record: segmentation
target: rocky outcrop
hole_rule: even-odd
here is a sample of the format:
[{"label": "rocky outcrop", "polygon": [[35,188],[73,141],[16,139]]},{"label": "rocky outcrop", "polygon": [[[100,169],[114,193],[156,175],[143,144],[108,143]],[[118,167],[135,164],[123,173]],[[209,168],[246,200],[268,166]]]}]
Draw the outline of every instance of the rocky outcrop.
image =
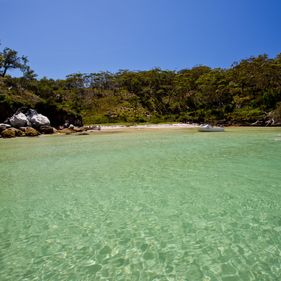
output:
[{"label": "rocky outcrop", "polygon": [[1,136],[6,138],[20,136],[37,136],[41,133],[46,134],[53,134],[56,130],[50,126],[50,120],[45,115],[39,114],[36,110],[25,107],[20,107],[12,117],[8,118],[5,122],[0,124],[0,130]]},{"label": "rocky outcrop", "polygon": [[[1,137],[10,138],[18,136],[37,136],[41,134],[52,134],[58,131],[50,125],[50,119],[46,116],[37,112],[36,110],[25,107],[20,107],[12,117],[8,118],[4,123],[0,123],[0,129]],[[67,114],[57,109],[53,111],[62,113],[62,118],[58,121],[64,124],[67,124],[67,127],[61,126],[58,132],[65,134],[80,133],[90,129],[100,129],[97,127],[92,126],[88,128],[79,126],[82,124],[82,118],[77,117],[68,113]],[[69,123],[71,119],[72,123]]]},{"label": "rocky outcrop", "polygon": [[68,125],[70,126],[66,128],[62,126],[60,127],[59,128],[57,132],[61,134],[71,134],[84,135],[88,135],[87,131],[99,131],[101,130],[101,126],[99,125],[92,125],[80,127],[77,127],[73,125]]},{"label": "rocky outcrop", "polygon": [[13,127],[17,128],[29,126],[32,126],[37,128],[41,126],[50,126],[50,120],[45,116],[41,114],[37,113],[37,111],[33,109],[29,109],[25,107],[23,107],[18,109],[16,113],[11,117],[6,120],[5,122],[9,124]]}]

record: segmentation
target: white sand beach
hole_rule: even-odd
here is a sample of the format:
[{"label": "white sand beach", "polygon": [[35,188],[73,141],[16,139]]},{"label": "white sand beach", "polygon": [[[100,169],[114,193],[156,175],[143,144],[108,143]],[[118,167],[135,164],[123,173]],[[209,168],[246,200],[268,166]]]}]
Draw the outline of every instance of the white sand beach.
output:
[{"label": "white sand beach", "polygon": [[153,124],[137,125],[133,125],[129,126],[125,125],[103,125],[101,126],[101,130],[107,130],[132,129],[160,129],[187,128],[196,128],[200,125],[194,123],[190,124],[184,123],[177,123],[173,124]]}]

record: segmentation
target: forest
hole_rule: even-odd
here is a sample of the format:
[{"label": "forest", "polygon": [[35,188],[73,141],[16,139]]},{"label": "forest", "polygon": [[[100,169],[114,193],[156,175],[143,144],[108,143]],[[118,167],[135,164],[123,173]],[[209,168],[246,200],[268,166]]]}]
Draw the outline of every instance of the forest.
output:
[{"label": "forest", "polygon": [[[51,120],[54,125],[60,125],[68,115],[79,119],[85,124],[124,123],[139,123],[182,122],[209,123],[227,125],[280,125],[281,117],[281,53],[274,58],[270,58],[265,54],[249,58],[233,63],[229,69],[213,68],[203,65],[199,65],[178,71],[164,70],[159,68],[143,71],[121,70],[117,72],[77,73],[67,75],[65,79],[54,79],[45,77],[38,79],[36,74],[28,64],[28,58],[24,56],[19,56],[17,51],[5,47],[0,53],[0,123],[10,116],[20,107],[24,106],[34,108],[47,115],[51,113]],[[21,71],[22,75],[18,77],[12,76],[14,69]]]}]

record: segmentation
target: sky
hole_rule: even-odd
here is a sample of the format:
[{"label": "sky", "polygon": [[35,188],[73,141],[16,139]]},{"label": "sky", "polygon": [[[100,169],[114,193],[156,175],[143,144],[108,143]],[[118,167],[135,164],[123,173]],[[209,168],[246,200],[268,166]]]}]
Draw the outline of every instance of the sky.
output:
[{"label": "sky", "polygon": [[146,70],[158,67],[171,70],[179,70],[189,68],[198,65],[227,68],[233,63],[249,57],[264,54],[274,57],[281,52],[281,38],[280,34],[281,26],[281,0],[275,0],[0,0],[1,21],[0,34],[1,50],[5,47],[9,47],[28,57],[31,67],[38,74],[39,78],[45,76],[49,78],[60,79],[71,73],[88,73],[104,71],[116,72],[121,69],[138,70]]}]

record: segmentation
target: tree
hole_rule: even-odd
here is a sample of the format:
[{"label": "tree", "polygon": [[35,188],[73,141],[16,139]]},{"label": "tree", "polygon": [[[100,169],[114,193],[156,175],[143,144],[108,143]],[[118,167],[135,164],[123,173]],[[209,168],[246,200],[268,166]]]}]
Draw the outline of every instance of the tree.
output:
[{"label": "tree", "polygon": [[8,70],[13,69],[18,69],[24,73],[32,71],[28,65],[28,60],[26,56],[18,56],[18,52],[14,50],[9,48],[4,48],[4,49],[0,54],[0,76],[4,78]]}]

